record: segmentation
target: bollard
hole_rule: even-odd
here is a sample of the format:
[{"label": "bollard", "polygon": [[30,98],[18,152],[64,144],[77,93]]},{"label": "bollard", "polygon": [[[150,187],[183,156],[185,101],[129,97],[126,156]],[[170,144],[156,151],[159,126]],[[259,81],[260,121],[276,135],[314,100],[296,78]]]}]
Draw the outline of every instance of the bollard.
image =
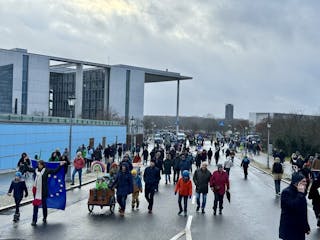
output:
[{"label": "bollard", "polygon": [[68,164],[68,168],[66,178],[66,182],[71,182],[72,180],[71,173],[72,175],[71,171],[71,167],[73,166],[69,165]]}]

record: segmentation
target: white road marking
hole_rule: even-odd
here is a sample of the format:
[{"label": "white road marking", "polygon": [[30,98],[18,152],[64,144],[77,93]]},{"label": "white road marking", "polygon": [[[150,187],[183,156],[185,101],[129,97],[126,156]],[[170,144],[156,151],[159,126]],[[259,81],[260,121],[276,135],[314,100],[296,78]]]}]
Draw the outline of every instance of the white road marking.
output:
[{"label": "white road marking", "polygon": [[192,240],[191,229],[190,230],[193,216],[191,215],[189,215],[185,230],[186,234],[186,240]]},{"label": "white road marking", "polygon": [[193,195],[192,200],[192,204],[194,205],[196,201],[196,197],[197,196]]},{"label": "white road marking", "polygon": [[180,232],[172,238],[169,240],[177,240],[184,235],[185,235],[185,230],[184,230]]},{"label": "white road marking", "polygon": [[184,235],[186,235],[186,240],[192,240],[191,229],[191,225],[193,216],[189,214],[187,222],[185,229],[180,232],[170,239],[171,240],[177,240],[183,236]]}]

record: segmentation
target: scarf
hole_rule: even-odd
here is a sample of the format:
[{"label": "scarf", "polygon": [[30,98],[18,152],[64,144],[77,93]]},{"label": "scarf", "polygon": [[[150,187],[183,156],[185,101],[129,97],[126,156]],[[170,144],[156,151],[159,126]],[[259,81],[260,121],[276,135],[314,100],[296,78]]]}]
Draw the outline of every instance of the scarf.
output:
[{"label": "scarf", "polygon": [[42,177],[45,171],[45,168],[43,168],[40,172],[37,168],[36,171],[36,176],[33,187],[32,191],[33,191],[34,196],[33,205],[36,206],[40,206],[42,203]]}]

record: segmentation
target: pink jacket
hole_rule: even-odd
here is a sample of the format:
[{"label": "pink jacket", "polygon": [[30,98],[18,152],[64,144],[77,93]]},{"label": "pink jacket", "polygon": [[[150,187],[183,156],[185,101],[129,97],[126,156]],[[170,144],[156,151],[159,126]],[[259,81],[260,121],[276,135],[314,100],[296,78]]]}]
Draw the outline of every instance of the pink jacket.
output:
[{"label": "pink jacket", "polygon": [[228,174],[224,171],[220,172],[217,170],[213,172],[210,179],[210,187],[213,188],[213,191],[218,193],[221,195],[223,195],[225,193],[226,189],[229,189],[229,178]]},{"label": "pink jacket", "polygon": [[74,166],[78,171],[78,169],[82,169],[85,165],[85,162],[83,158],[81,157],[79,158],[75,158],[74,161]]}]

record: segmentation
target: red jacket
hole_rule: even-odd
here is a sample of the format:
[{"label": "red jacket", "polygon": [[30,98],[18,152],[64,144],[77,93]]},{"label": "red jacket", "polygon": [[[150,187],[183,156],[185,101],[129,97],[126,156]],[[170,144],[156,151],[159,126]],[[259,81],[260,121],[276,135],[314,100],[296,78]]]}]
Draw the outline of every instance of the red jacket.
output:
[{"label": "red jacket", "polygon": [[79,158],[75,158],[74,161],[74,166],[77,170],[80,169],[84,168],[85,164],[85,162],[83,158],[81,157]]},{"label": "red jacket", "polygon": [[190,179],[188,181],[184,181],[182,177],[178,180],[178,181],[175,188],[175,193],[176,191],[179,195],[184,196],[192,196],[192,183]]},{"label": "red jacket", "polygon": [[212,187],[214,188],[213,191],[218,193],[221,195],[225,194],[226,188],[229,189],[229,178],[228,174],[224,171],[220,172],[217,170],[213,172],[210,179],[210,185],[211,189]]}]

